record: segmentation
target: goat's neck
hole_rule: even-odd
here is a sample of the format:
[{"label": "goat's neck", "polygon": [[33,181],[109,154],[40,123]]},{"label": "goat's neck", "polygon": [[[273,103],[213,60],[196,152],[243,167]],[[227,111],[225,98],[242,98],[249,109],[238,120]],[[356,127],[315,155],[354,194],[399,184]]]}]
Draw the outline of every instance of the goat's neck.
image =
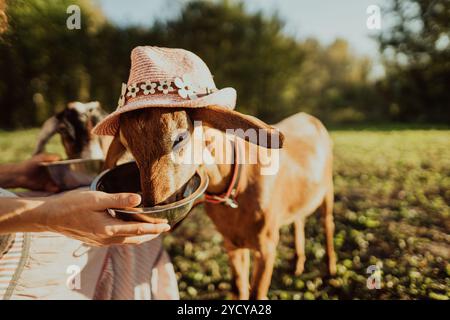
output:
[{"label": "goat's neck", "polygon": [[228,144],[228,148],[219,148],[215,149],[212,155],[215,163],[205,166],[209,179],[209,184],[207,190],[208,193],[217,194],[223,193],[227,188],[232,178],[233,170],[233,165],[234,161],[233,156],[234,155],[233,150],[230,146],[230,142],[226,138],[225,134],[219,131],[215,130],[208,131],[208,140],[215,139],[215,141],[223,141],[224,144]]}]

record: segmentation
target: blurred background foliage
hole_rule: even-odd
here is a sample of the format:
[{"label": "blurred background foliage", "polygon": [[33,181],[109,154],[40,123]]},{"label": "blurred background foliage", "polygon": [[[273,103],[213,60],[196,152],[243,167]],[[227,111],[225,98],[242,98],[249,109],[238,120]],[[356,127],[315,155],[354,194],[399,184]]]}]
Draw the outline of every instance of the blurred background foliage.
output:
[{"label": "blurred background foliage", "polygon": [[[7,0],[9,29],[0,38],[0,128],[9,129],[39,125],[54,112],[63,108],[67,102],[75,100],[99,100],[109,112],[115,108],[121,82],[127,81],[130,50],[137,45],[152,45],[184,48],[193,51],[206,61],[213,73],[218,87],[232,86],[238,90],[238,108],[272,123],[301,110],[314,114],[326,123],[409,121],[407,122],[448,122],[450,117],[450,58],[450,1],[410,0],[391,0],[384,14],[392,15],[394,23],[377,37],[386,72],[385,77],[375,80],[370,77],[372,63],[368,57],[355,56],[345,39],[336,39],[331,45],[324,45],[315,39],[298,40],[282,32],[284,24],[280,17],[247,12],[243,3],[236,1],[187,1],[179,15],[167,21],[157,21],[150,28],[136,27],[120,27],[110,23],[98,7],[88,0],[60,0],[56,1],[34,0]],[[79,4],[82,14],[80,31],[66,29],[67,7],[72,4]]]},{"label": "blurred background foliage", "polygon": [[390,6],[385,9],[385,14],[391,17],[395,22],[392,27],[379,35],[380,52],[383,54],[386,77],[381,83],[382,91],[388,100],[391,118],[395,120],[412,121],[450,121],[450,95],[449,91],[450,83],[450,0],[416,0],[412,1],[396,0],[391,0]]}]

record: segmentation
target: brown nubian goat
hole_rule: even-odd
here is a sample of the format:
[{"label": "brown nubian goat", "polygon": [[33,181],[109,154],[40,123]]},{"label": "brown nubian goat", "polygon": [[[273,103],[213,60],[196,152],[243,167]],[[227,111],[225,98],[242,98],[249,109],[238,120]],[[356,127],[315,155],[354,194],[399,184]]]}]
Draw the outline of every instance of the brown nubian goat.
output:
[{"label": "brown nubian goat", "polygon": [[[237,198],[238,208],[233,208],[224,204],[205,203],[207,213],[223,236],[225,247],[229,255],[237,297],[241,299],[265,299],[269,288],[279,239],[279,229],[282,225],[294,223],[297,255],[296,274],[302,273],[305,261],[305,239],[304,228],[306,218],[319,208],[324,218],[329,272],[335,274],[336,260],[333,244],[334,225],[333,218],[332,143],[326,130],[318,119],[300,112],[275,125],[285,136],[283,150],[274,150],[258,146],[236,137],[235,142],[241,145],[246,164],[242,164]],[[169,201],[193,175],[199,163],[180,163],[174,160],[192,152],[197,154],[209,149],[213,162],[205,165],[210,183],[207,190],[208,194],[220,194],[227,188],[233,175],[232,152],[225,152],[231,138],[222,131],[226,129],[257,129],[239,113],[216,115],[201,108],[194,109],[158,108],[154,107],[120,114],[120,130],[109,149],[106,162],[109,167],[113,166],[118,158],[127,150],[134,156],[140,170],[144,205],[151,206]],[[203,130],[206,140],[205,148],[192,148],[195,142],[195,130]],[[277,170],[270,174],[261,174],[267,162],[279,160]],[[251,286],[249,282],[250,255],[249,249],[254,251],[254,263]],[[258,159],[257,163],[251,165],[252,150],[267,156]],[[201,120],[206,126],[194,128],[193,120]],[[210,148],[214,141],[223,141],[222,147]]]}]

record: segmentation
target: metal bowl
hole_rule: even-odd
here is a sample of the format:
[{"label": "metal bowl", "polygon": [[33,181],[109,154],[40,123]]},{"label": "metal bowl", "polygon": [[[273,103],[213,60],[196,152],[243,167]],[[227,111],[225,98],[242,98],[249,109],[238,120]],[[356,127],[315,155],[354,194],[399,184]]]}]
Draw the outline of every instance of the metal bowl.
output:
[{"label": "metal bowl", "polygon": [[[187,216],[197,199],[203,195],[208,185],[208,177],[205,171],[200,169],[194,175],[186,184],[183,191],[183,199],[169,204],[160,205],[152,207],[140,207],[124,209],[108,209],[108,212],[113,216],[123,220],[132,221],[154,222],[157,219],[167,219],[170,226],[173,227]],[[118,166],[110,170],[107,170],[100,174],[92,183],[90,189],[94,190],[112,193],[128,192],[141,194],[140,174],[136,162],[129,162]]]},{"label": "metal bowl", "polygon": [[46,163],[40,163],[48,172],[53,182],[62,190],[68,190],[77,188],[83,186],[89,186],[102,169],[104,161],[101,159],[73,159],[67,160]]}]

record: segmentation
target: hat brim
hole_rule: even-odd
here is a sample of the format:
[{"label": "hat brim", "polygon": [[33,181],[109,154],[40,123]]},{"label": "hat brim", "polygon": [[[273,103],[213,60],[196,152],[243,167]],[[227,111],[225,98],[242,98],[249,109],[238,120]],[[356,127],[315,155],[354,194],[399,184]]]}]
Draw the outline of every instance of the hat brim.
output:
[{"label": "hat brim", "polygon": [[190,108],[198,108],[212,106],[222,107],[228,110],[233,110],[236,104],[236,90],[233,88],[224,88],[206,96],[191,100],[174,100],[167,97],[169,96],[161,96],[165,99],[156,99],[151,96],[141,96],[126,104],[109,115],[95,126],[92,130],[92,133],[98,135],[109,135],[114,136],[117,132],[119,128],[119,124],[120,114],[136,110],[153,107]]}]

